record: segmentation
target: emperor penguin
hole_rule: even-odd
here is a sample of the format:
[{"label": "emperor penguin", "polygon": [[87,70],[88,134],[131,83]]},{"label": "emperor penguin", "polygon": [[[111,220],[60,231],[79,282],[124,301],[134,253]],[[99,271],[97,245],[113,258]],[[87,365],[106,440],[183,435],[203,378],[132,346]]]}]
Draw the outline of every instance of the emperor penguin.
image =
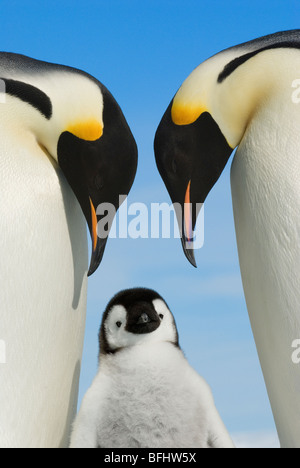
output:
[{"label": "emperor penguin", "polygon": [[299,99],[300,69],[300,29],[272,34],[220,52],[197,67],[181,86],[166,111],[156,132],[155,149],[157,166],[173,201],[181,204],[184,214],[181,221],[183,247],[189,261],[194,265],[193,238],[197,215],[195,204],[204,202],[208,194],[220,176],[233,150],[238,146],[231,168],[232,198],[239,258],[246,302],[259,357],[280,440],[282,447],[300,447],[300,367],[294,364],[291,358],[293,350],[292,345],[300,335],[300,275],[300,139],[299,135],[300,115]]},{"label": "emperor penguin", "polygon": [[[137,162],[137,147],[121,109],[106,87],[87,73],[70,67],[47,63],[12,53],[0,53],[0,216],[1,248],[0,276],[1,290],[0,313],[0,341],[5,344],[5,357],[0,364],[0,447],[21,448],[68,447],[71,424],[76,413],[79,377],[85,325],[87,277],[96,270],[102,258],[107,237],[97,235],[97,224],[102,219],[97,207],[103,203],[110,203],[117,211],[119,204],[119,195],[127,195],[134,180]],[[88,269],[88,249],[85,216],[92,238],[92,258]]]},{"label": "emperor penguin", "polygon": [[70,448],[234,448],[233,443],[216,409],[211,391],[208,385],[188,363],[179,345],[178,333],[174,318],[164,299],[155,291],[143,288],[135,288],[120,292],[110,301],[104,313],[99,335],[100,351],[98,372],[91,386],[85,395],[74,425]]}]

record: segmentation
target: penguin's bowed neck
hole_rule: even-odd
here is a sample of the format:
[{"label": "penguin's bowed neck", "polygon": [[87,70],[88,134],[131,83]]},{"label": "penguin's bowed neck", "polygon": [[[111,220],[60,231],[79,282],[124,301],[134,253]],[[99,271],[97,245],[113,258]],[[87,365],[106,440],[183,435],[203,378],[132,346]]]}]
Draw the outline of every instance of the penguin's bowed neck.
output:
[{"label": "penguin's bowed neck", "polygon": [[[136,145],[122,111],[106,87],[87,73],[72,68],[39,61],[18,54],[0,53],[0,184],[1,188],[0,207],[1,251],[0,277],[1,285],[0,323],[0,340],[5,343],[6,362],[0,366],[0,446],[12,448],[52,448],[68,446],[72,419],[76,411],[79,379],[85,324],[87,285],[87,273],[92,274],[97,268],[102,259],[107,239],[97,237],[97,206],[104,202],[118,206],[119,194],[127,195],[135,177],[137,158]],[[92,239],[92,256],[89,269],[85,217]]]}]

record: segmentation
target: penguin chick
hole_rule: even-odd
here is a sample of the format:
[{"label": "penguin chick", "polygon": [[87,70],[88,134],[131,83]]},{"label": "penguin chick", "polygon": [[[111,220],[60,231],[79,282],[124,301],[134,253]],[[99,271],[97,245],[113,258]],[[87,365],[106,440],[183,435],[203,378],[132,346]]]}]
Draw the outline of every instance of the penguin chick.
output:
[{"label": "penguin chick", "polygon": [[100,350],[99,368],[98,373],[83,400],[82,405],[74,424],[70,448],[233,448],[233,443],[216,409],[210,388],[188,363],[179,345],[177,328],[173,315],[163,298],[157,293],[151,290],[140,288],[122,291],[112,299],[105,310],[99,334]]}]

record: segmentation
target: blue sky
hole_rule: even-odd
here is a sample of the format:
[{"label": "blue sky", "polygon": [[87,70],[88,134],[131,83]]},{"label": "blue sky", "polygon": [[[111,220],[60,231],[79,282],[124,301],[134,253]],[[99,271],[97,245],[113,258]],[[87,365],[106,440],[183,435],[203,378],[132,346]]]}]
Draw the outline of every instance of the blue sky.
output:
[{"label": "blue sky", "polygon": [[[146,203],[170,201],[156,168],[153,151],[153,141],[156,128],[173,95],[189,73],[205,59],[223,49],[266,34],[299,27],[299,1],[273,0],[244,2],[233,0],[176,0],[42,1],[28,1],[1,0],[1,50],[25,54],[38,59],[77,67],[91,73],[108,87],[120,104],[135,136],[139,149],[139,164],[137,177],[127,203],[138,201]],[[213,390],[217,406],[231,433],[274,433],[275,428],[250,327],[241,284],[233,222],[230,187],[230,161],[221,178],[210,195],[205,206],[205,244],[196,254],[198,269],[193,269],[184,257],[179,240],[110,239],[102,265],[90,280],[89,289],[86,334],[80,388],[80,400],[90,384],[97,369],[97,336],[103,310],[110,297],[121,289],[136,286],[156,288],[169,304],[177,320],[181,345],[190,363],[207,379]]]}]

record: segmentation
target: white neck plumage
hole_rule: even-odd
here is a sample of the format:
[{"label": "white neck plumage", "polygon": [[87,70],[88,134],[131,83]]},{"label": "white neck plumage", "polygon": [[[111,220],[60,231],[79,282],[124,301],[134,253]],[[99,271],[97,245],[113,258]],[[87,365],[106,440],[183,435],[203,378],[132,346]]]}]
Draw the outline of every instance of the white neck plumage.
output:
[{"label": "white neck plumage", "polygon": [[235,157],[232,168],[232,191],[236,230],[240,262],[246,300],[252,327],[266,384],[282,447],[300,447],[300,367],[292,362],[292,342],[300,336],[300,283],[299,276],[300,254],[299,240],[300,236],[300,193],[299,176],[300,172],[299,139],[300,107],[292,100],[292,82],[295,75],[291,75],[280,94],[264,103],[249,124]]}]

